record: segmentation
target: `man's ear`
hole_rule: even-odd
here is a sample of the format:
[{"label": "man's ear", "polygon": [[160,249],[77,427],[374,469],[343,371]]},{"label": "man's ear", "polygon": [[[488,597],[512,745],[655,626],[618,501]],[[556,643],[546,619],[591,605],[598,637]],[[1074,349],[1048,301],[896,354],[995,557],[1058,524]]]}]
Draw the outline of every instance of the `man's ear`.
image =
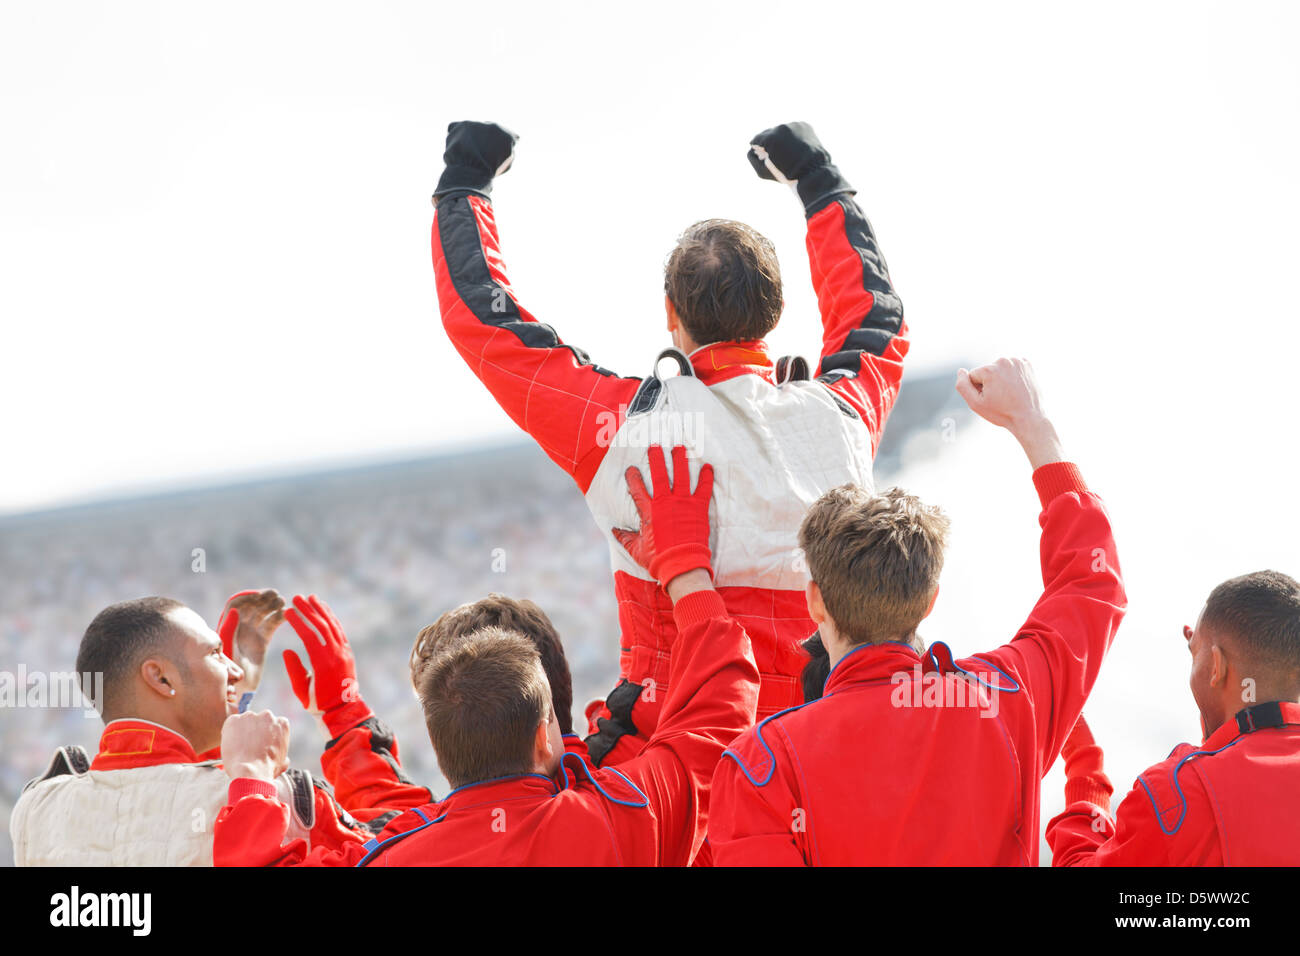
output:
[{"label": "man's ear", "polygon": [[163,698],[172,698],[175,694],[175,672],[169,662],[154,658],[150,658],[142,662],[139,673],[148,690]]},{"label": "man's ear", "polygon": [[546,767],[554,756],[549,733],[549,717],[540,721],[536,730],[534,740],[535,762]]},{"label": "man's ear", "polygon": [[819,585],[814,581],[810,579],[806,586],[806,600],[810,618],[820,627],[824,624],[827,616]]},{"label": "man's ear", "polygon": [[923,616],[922,621],[932,613],[937,602],[937,598],[939,594],[939,587],[937,584],[928,607]]},{"label": "man's ear", "polygon": [[1210,682],[1211,687],[1218,687],[1224,685],[1227,680],[1227,658],[1223,649],[1218,645],[1211,645],[1212,667]]},{"label": "man's ear", "polygon": [[676,331],[680,324],[680,320],[678,316],[669,296],[665,295],[665,306],[667,321],[667,331],[671,333]]}]

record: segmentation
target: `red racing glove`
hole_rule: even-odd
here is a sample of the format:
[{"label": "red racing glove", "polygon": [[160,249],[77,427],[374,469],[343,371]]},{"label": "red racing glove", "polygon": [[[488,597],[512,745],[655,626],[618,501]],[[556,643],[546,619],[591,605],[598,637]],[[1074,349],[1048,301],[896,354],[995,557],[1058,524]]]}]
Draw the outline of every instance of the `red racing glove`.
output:
[{"label": "red racing glove", "polygon": [[1113,786],[1103,770],[1103,751],[1096,743],[1082,713],[1064,744],[1061,753],[1065,763],[1065,801],[1067,806],[1076,802],[1087,802],[1109,813]]},{"label": "red racing glove", "polygon": [[615,528],[612,533],[636,562],[647,569],[663,587],[680,574],[699,568],[712,572],[709,542],[709,510],[713,481],[713,470],[709,463],[701,467],[695,493],[690,492],[690,472],[685,445],[672,448],[674,480],[670,483],[661,445],[652,445],[649,449],[649,464],[654,496],[649,495],[638,467],[630,467],[624,475],[640,518],[640,533]]},{"label": "red racing glove", "polygon": [[355,661],[348,641],[340,624],[328,607],[316,596],[294,595],[292,608],[286,609],[285,618],[303,641],[313,670],[309,674],[297,654],[290,650],[284,651],[283,658],[293,691],[306,710],[322,720],[332,740],[374,715],[361,697],[357,682]]}]

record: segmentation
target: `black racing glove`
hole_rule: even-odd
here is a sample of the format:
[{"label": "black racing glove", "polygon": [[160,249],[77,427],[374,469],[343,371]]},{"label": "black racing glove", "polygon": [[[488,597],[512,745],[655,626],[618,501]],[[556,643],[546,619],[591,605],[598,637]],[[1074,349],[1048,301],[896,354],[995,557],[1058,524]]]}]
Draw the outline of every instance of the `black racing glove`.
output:
[{"label": "black racing glove", "polygon": [[506,171],[512,163],[516,135],[498,124],[467,121],[459,121],[449,124],[444,155],[445,168],[440,177],[433,196],[435,204],[439,197],[452,192],[473,193],[486,197],[490,195],[493,179]]},{"label": "black racing glove", "polygon": [[794,185],[809,217],[823,208],[837,195],[855,193],[854,189],[841,174],[809,124],[794,121],[765,130],[752,138],[748,156],[749,161],[761,178]]}]

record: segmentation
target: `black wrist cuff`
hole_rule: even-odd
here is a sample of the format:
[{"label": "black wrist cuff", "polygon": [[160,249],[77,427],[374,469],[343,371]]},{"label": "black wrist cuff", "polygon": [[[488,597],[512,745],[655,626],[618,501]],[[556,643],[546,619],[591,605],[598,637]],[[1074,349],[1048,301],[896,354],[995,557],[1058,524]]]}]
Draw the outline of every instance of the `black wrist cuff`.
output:
[{"label": "black wrist cuff", "polygon": [[796,190],[805,208],[806,215],[810,217],[824,208],[838,196],[846,194],[853,195],[856,191],[842,175],[836,166],[830,164],[820,167],[800,177],[797,182]]},{"label": "black wrist cuff", "polygon": [[472,167],[450,166],[445,168],[439,179],[433,195],[435,199],[454,192],[461,193],[472,193],[489,199],[493,180],[491,173]]}]

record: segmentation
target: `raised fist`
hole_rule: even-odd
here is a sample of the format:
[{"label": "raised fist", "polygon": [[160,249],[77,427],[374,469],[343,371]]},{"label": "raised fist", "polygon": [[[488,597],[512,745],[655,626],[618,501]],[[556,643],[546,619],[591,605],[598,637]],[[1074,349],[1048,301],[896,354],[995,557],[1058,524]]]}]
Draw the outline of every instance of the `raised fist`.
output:
[{"label": "raised fist", "polygon": [[955,388],[976,414],[993,424],[1007,429],[1021,444],[1035,469],[1049,463],[1063,460],[1063,450],[1054,428],[1044,411],[1035,375],[1029,362],[1020,358],[1000,358],[996,362],[970,370],[959,369]]},{"label": "raised fist", "polygon": [[228,716],[222,728],[221,749],[223,768],[232,780],[247,777],[272,781],[289,766],[289,748],[290,728],[287,718],[278,717],[269,711],[250,712]]},{"label": "raised fist", "polygon": [[458,191],[469,192],[489,196],[493,179],[506,171],[512,163],[517,135],[497,124],[468,121],[460,121],[449,124],[444,157],[445,167],[433,195],[435,202],[445,194]]},{"label": "raised fist", "polygon": [[831,157],[808,123],[795,122],[770,128],[752,136],[748,157],[750,163],[761,178],[794,186],[809,216],[821,209],[836,195],[854,193],[853,189],[831,162]]}]

